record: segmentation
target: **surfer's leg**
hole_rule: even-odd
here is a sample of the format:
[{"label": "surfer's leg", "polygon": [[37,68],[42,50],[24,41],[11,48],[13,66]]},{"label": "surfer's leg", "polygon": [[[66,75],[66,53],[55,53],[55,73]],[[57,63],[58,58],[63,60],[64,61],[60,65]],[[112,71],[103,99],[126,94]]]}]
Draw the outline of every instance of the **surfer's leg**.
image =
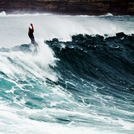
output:
[{"label": "surfer's leg", "polygon": [[35,48],[36,46],[37,48],[38,44],[35,40],[33,44]]},{"label": "surfer's leg", "polygon": [[35,48],[34,52],[38,52],[38,44],[35,40],[33,43],[33,44]]}]

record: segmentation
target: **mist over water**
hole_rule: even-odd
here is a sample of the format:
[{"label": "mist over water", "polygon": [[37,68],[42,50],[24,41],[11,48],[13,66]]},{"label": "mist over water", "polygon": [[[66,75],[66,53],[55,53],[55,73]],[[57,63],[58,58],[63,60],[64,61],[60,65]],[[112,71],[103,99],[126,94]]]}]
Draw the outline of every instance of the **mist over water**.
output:
[{"label": "mist over water", "polygon": [[[40,14],[6,15],[3,11],[0,15],[0,99],[0,133],[5,134],[45,134],[58,134],[56,133],[68,134],[133,134],[134,130],[134,56],[134,22],[134,17],[126,16],[113,16],[110,14],[103,16],[72,16],[66,15]],[[37,54],[34,51],[35,47],[31,44],[27,34],[29,25],[31,23],[33,23],[35,29],[34,36],[39,45]]]},{"label": "mist over water", "polygon": [[[0,30],[1,28],[0,37],[1,37],[0,44],[2,46],[10,47],[30,42],[30,41],[27,35],[28,31],[29,24],[33,22],[35,29],[35,36],[36,40],[48,40],[54,38],[58,38],[61,40],[70,40],[72,35],[79,34],[84,34],[95,35],[97,34],[102,35],[106,34],[110,35],[114,35],[119,32],[123,32],[127,34],[130,34],[134,32],[133,28],[134,26],[133,22],[133,18],[128,16],[124,17],[119,16],[113,17],[115,16],[98,16],[100,17],[92,16],[72,16],[64,15],[42,14],[43,15],[38,14],[34,14],[32,15],[28,14],[24,15],[18,15],[2,15],[0,18]],[[10,39],[11,40],[13,41],[11,43]]]}]

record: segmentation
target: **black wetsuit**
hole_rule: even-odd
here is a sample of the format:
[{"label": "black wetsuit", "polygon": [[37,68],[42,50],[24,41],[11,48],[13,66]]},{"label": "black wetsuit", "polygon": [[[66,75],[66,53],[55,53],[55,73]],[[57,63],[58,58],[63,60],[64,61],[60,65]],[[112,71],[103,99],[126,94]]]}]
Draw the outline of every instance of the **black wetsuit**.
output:
[{"label": "black wetsuit", "polygon": [[31,30],[29,27],[29,32],[28,33],[30,40],[31,38],[31,43],[34,44],[36,44],[33,33],[34,32],[32,28]]}]

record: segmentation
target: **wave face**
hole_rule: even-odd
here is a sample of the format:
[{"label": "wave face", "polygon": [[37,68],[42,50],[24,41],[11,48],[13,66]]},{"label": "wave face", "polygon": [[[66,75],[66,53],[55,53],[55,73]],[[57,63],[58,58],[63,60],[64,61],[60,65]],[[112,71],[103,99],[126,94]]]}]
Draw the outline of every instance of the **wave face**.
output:
[{"label": "wave face", "polygon": [[[4,47],[0,48],[0,124],[0,132],[6,134],[10,133],[13,134],[25,134],[29,133],[34,134],[40,133],[51,134],[59,133],[68,134],[110,134],[133,134],[134,130],[134,68],[134,34],[130,33],[132,32],[128,27],[130,35],[123,32],[118,33],[118,32],[111,36],[110,37],[107,33],[103,35],[94,34],[96,35],[86,34],[72,34],[70,41],[62,40],[55,38],[46,40],[43,42],[38,42],[39,44],[38,52],[34,52],[34,47],[28,43],[10,48]],[[117,21],[113,16],[100,16],[101,20],[105,19]],[[88,16],[75,16],[78,18],[88,18]],[[46,17],[51,19],[51,15]],[[9,16],[10,20],[13,16]]]},{"label": "wave face", "polygon": [[[75,35],[72,37],[72,41],[68,42],[61,42],[56,39],[45,42],[53,49],[56,54],[56,57],[60,59],[57,63],[56,71],[60,74],[59,82],[61,86],[65,88],[72,93],[75,99],[81,104],[86,106],[86,112],[94,117],[85,119],[82,124],[91,124],[100,128],[105,126],[109,129],[119,130],[118,133],[132,133],[132,131],[126,131],[126,129],[134,130],[133,123],[133,112],[134,104],[133,106],[134,98],[133,99],[134,91],[134,69],[133,71],[134,63],[134,35],[127,36],[123,33],[119,33],[112,37],[105,37],[98,35],[94,37],[87,35]],[[85,112],[85,108],[82,108],[83,112]]]}]

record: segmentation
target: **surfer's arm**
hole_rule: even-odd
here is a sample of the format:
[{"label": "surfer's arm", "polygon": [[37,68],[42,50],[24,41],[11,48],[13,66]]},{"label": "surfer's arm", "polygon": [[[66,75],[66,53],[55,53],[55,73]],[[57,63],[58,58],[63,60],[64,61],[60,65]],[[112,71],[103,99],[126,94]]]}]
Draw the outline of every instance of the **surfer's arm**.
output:
[{"label": "surfer's arm", "polygon": [[34,28],[32,22],[31,25],[31,26],[34,33]]}]

